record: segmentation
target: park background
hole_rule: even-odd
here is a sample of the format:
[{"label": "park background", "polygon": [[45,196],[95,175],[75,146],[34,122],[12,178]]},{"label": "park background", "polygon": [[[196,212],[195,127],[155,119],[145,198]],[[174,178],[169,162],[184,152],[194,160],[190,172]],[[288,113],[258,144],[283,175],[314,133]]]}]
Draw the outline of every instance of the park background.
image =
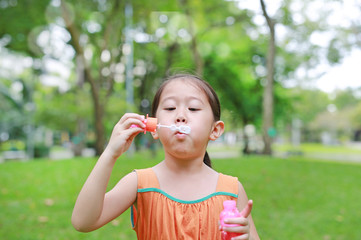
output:
[{"label": "park background", "polygon": [[[91,233],[77,233],[70,224],[71,212],[78,192],[105,146],[114,125],[125,112],[149,113],[152,98],[157,88],[166,77],[175,73],[190,72],[201,76],[213,85],[220,97],[226,130],[221,139],[210,143],[208,149],[216,170],[239,178],[255,205],[252,214],[261,239],[360,239],[361,201],[360,183],[361,171],[361,90],[360,68],[361,26],[361,2],[348,0],[227,1],[217,0],[129,1],[107,0],[0,0],[0,239],[135,239],[127,212],[103,228]],[[152,166],[163,158],[161,145],[148,134],[139,134],[128,153],[119,159],[114,169],[109,189],[123,176],[134,169]]]}]

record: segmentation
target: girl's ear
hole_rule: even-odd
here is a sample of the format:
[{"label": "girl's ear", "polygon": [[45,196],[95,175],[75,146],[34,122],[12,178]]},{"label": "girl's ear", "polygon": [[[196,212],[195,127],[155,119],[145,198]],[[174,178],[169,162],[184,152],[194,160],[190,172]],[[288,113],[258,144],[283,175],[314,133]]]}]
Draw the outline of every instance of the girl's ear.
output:
[{"label": "girl's ear", "polygon": [[214,141],[223,134],[224,130],[224,122],[222,121],[218,121],[214,123],[213,129],[209,137],[210,140]]}]

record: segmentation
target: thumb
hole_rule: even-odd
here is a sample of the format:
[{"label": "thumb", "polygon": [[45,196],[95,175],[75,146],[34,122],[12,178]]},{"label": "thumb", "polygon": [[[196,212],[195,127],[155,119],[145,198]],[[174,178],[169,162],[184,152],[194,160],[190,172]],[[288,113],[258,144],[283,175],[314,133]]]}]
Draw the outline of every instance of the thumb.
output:
[{"label": "thumb", "polygon": [[253,205],[253,200],[249,200],[246,206],[245,207],[240,213],[242,217],[246,218],[250,215]]}]

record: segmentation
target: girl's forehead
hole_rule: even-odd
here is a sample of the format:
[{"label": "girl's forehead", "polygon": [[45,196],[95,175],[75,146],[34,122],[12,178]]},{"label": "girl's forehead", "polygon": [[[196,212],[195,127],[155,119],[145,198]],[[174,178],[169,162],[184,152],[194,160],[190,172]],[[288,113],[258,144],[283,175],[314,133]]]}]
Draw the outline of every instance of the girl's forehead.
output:
[{"label": "girl's forehead", "polygon": [[192,80],[186,79],[174,79],[165,86],[161,95],[161,98],[163,98],[170,95],[176,95],[174,96],[180,95],[178,96],[192,95],[195,97],[200,98],[204,98],[206,99],[207,97],[203,89],[194,82]]},{"label": "girl's forehead", "polygon": [[175,79],[171,81],[165,86],[164,91],[181,90],[189,90],[199,92],[203,92],[203,91],[195,82],[190,79]]}]

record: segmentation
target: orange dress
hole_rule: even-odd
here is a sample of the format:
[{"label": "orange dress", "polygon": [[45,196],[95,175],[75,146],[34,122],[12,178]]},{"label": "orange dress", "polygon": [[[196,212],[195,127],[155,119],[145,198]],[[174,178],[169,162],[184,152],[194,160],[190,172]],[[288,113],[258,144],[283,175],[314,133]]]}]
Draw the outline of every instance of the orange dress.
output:
[{"label": "orange dress", "polygon": [[193,201],[186,201],[175,198],[160,189],[159,183],[155,172],[150,168],[137,171],[138,183],[137,204],[131,207],[131,217],[133,228],[136,231],[138,240],[199,240],[221,240],[221,235],[219,229],[219,217],[220,213],[223,209],[223,200],[236,200],[238,196],[238,179],[234,177],[229,176],[219,173],[217,185],[215,192],[203,198]]}]

